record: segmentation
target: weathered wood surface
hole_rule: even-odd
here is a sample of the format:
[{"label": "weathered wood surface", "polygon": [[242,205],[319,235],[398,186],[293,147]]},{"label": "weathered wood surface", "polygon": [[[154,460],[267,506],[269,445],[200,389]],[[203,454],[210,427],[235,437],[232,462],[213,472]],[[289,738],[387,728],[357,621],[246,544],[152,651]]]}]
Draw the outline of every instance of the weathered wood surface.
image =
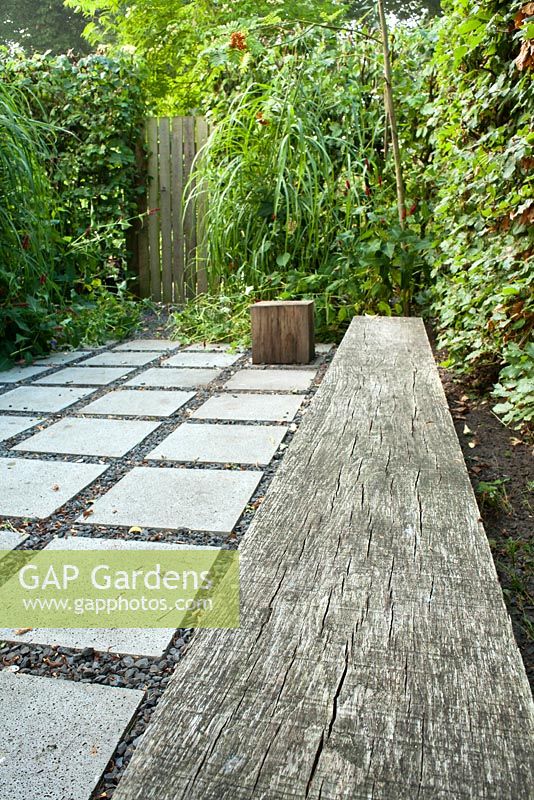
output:
[{"label": "weathered wood surface", "polygon": [[158,174],[159,155],[158,132],[158,119],[152,118],[147,121],[146,129],[147,133],[148,168],[148,234],[149,256],[149,273],[150,279],[148,296],[155,301],[161,301],[161,282],[160,245],[160,236],[158,210],[159,195]]},{"label": "weathered wood surface", "polygon": [[315,353],[314,322],[314,301],[262,301],[251,306],[252,344],[252,359],[254,364],[308,364],[314,359]]},{"label": "weathered wood surface", "polygon": [[117,800],[281,800],[300,798],[319,800],[523,800],[533,797],[533,703],[472,490],[422,323],[414,319],[359,319],[353,322],[301,426],[242,545],[242,627],[237,631],[199,631],[166,690],[153,722],[113,798]]},{"label": "weathered wood surface", "polygon": [[186,297],[192,297],[207,288],[205,254],[197,252],[197,244],[201,239],[206,200],[201,194],[198,206],[194,198],[187,201],[187,195],[195,188],[190,180],[196,157],[206,142],[208,134],[207,122],[202,116],[148,119],[146,127],[148,190],[144,209],[140,208],[141,213],[148,212],[148,221],[142,230],[131,266],[138,272],[139,295],[168,303],[182,303]]},{"label": "weathered wood surface", "polygon": [[183,117],[175,117],[172,121],[172,181],[175,200],[172,204],[173,254],[173,268],[174,298],[176,302],[183,302],[185,298],[185,261],[182,202],[177,202],[175,198],[183,198],[184,186],[183,161]]}]

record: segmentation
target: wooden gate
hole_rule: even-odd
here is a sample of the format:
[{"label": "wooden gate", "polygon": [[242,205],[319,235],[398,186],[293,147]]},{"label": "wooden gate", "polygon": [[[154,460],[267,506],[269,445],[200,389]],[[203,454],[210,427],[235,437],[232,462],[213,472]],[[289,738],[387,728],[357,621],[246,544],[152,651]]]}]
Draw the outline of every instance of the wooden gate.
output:
[{"label": "wooden gate", "polygon": [[135,269],[139,277],[139,295],[157,301],[180,303],[207,289],[205,260],[200,243],[202,239],[202,223],[205,199],[201,194],[196,202],[186,198],[187,187],[194,188],[190,181],[193,164],[198,153],[207,140],[208,128],[205,117],[173,117],[147,120],[144,147],[140,147],[140,157],[145,161],[148,188],[146,195],[141,198],[140,205],[143,222],[138,232],[134,253]]}]

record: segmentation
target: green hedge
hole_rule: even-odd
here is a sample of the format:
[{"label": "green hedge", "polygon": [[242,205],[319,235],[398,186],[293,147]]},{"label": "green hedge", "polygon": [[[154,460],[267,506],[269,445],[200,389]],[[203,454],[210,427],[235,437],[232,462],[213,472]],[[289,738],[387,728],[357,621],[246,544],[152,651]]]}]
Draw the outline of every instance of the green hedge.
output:
[{"label": "green hedge", "polygon": [[[3,309],[0,325],[2,341],[0,358],[29,357],[48,348],[51,340],[79,342],[85,335],[81,320],[87,318],[89,307],[100,308],[103,337],[122,319],[121,311],[115,307],[109,320],[103,306],[109,311],[113,305],[110,295],[125,292],[127,277],[127,236],[132,220],[137,215],[138,179],[135,154],[141,128],[146,113],[140,71],[130,58],[109,59],[96,54],[76,61],[67,57],[10,55],[5,51],[0,58],[0,81],[16,106],[20,124],[32,128],[36,137],[33,172],[46,183],[32,231],[17,202],[7,204],[11,230],[18,244],[4,259],[0,275]],[[37,280],[32,283],[22,279],[21,258]],[[46,244],[39,244],[33,237],[36,229],[47,232]],[[24,189],[26,207],[31,205],[30,194]],[[0,231],[0,249],[7,244],[5,237]],[[31,307],[36,311],[29,320],[25,312]],[[92,326],[93,338],[98,338],[98,331]]]},{"label": "green hedge", "polygon": [[427,118],[434,129],[434,159],[425,176],[435,191],[435,205],[431,227],[434,240],[434,310],[441,334],[440,343],[449,349],[451,363],[486,375],[490,386],[497,380],[496,396],[502,399],[496,409],[508,423],[534,420],[534,346],[531,341],[534,324],[534,248],[534,206],[532,176],[534,161],[532,122],[534,55],[528,60],[528,52],[534,52],[534,23],[520,12],[526,3],[492,0],[475,3],[464,0],[444,0],[445,18],[430,71],[438,87],[435,101],[427,107]]}]

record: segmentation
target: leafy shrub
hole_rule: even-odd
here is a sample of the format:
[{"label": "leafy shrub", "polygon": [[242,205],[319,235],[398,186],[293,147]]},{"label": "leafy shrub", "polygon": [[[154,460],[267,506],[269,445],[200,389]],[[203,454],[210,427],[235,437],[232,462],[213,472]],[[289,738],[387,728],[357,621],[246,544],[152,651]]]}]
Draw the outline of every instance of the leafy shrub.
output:
[{"label": "leafy shrub", "polygon": [[262,295],[251,286],[247,286],[239,279],[232,278],[223,282],[214,293],[203,294],[191,300],[180,310],[171,315],[169,322],[172,335],[183,344],[202,342],[226,342],[236,346],[248,347],[250,343],[250,304]]},{"label": "leafy shrub", "polygon": [[[124,269],[127,258],[124,236],[130,221],[137,213],[136,148],[146,113],[140,72],[131,58],[110,59],[100,55],[92,55],[78,60],[63,56],[34,55],[31,59],[20,54],[14,57],[5,56],[0,62],[0,72],[4,80],[25,94],[34,117],[45,121],[54,128],[54,134],[48,166],[50,180],[60,200],[56,211],[59,229],[70,249],[70,259],[78,273],[83,264],[82,279],[101,269],[103,261],[107,261],[111,269]],[[68,263],[63,266],[67,282],[74,280],[74,268]]]},{"label": "leafy shrub", "polygon": [[502,415],[504,423],[519,423],[523,421],[527,423],[534,423],[534,343],[530,342],[523,349],[513,343],[507,346],[503,353],[503,359],[506,365],[501,371],[499,381],[494,390],[494,396],[505,399],[494,407],[495,412]]},{"label": "leafy shrub", "polygon": [[[10,184],[5,196],[11,198],[1,213],[0,251],[3,255],[0,276],[4,292],[1,325],[3,336],[0,356],[5,360],[23,356],[28,359],[47,348],[51,340],[69,341],[66,332],[71,331],[75,341],[83,337],[78,326],[91,312],[95,317],[92,337],[100,326],[101,339],[117,334],[113,320],[121,319],[120,303],[127,298],[128,233],[137,211],[139,184],[136,163],[136,149],[145,112],[140,74],[130,58],[111,60],[97,55],[78,60],[38,55],[27,59],[21,52],[13,56],[4,51],[0,64],[5,109],[17,107],[11,130],[8,124],[0,142],[3,151],[1,180]],[[98,323],[99,311],[113,304],[117,306],[116,313],[103,315]],[[17,177],[14,172],[18,163],[26,166]],[[26,141],[34,148],[27,152]]]},{"label": "leafy shrub", "polygon": [[69,306],[63,309],[53,343],[56,348],[66,345],[75,347],[82,346],[93,346],[102,343],[111,338],[119,340],[127,337],[140,321],[143,305],[122,292],[118,294],[102,291],[93,293],[91,299],[76,300]]},{"label": "leafy shrub", "polygon": [[532,387],[532,350],[527,347],[534,326],[533,259],[534,201],[532,197],[533,135],[531,125],[533,98],[533,63],[520,59],[532,44],[534,28],[522,12],[523,3],[495,0],[469,4],[461,0],[449,0],[443,4],[447,12],[432,67],[437,77],[437,93],[433,108],[435,151],[433,164],[427,169],[426,178],[437,194],[431,233],[435,243],[433,271],[435,280],[433,309],[441,331],[440,345],[448,347],[452,364],[471,369],[494,365],[493,375],[502,369],[496,396],[507,398],[496,409],[508,423],[532,419],[532,405],[527,396]]},{"label": "leafy shrub", "polygon": [[[335,336],[343,331],[353,315],[364,311],[390,314],[409,311],[415,292],[425,283],[425,243],[421,240],[419,218],[412,216],[403,230],[397,220],[394,176],[389,155],[384,154],[383,82],[379,43],[371,33],[356,42],[352,36],[331,31],[298,29],[281,37],[276,24],[270,39],[260,26],[233,44],[236,33],[211,49],[211,59],[220,68],[226,64],[226,77],[221,73],[221,90],[211,110],[218,122],[204,152],[195,177],[198,191],[208,191],[209,201],[205,230],[207,257],[212,289],[231,276],[277,297],[315,297],[319,330]],[[248,82],[242,75],[241,86],[235,85],[236,58],[240,61],[247,55]]]},{"label": "leafy shrub", "polygon": [[315,19],[342,9],[344,5],[337,0],[235,0],[231,3],[215,3],[204,0],[189,0],[185,2],[175,2],[171,0],[140,0],[126,5],[115,0],[66,0],[66,5],[83,13],[88,21],[85,35],[94,46],[104,44],[114,52],[126,47],[133,51],[147,63],[146,83],[149,96],[159,115],[188,114],[197,112],[205,98],[211,93],[213,74],[202,55],[218,26],[230,23],[235,31],[239,30],[240,20],[275,12],[286,19],[302,18]]},{"label": "leafy shrub", "polygon": [[44,140],[47,128],[29,117],[27,103],[22,93],[9,91],[5,84],[0,83],[0,194],[2,201],[0,208],[0,299],[2,310],[0,317],[0,359],[12,349],[27,343],[32,346],[53,333],[49,315],[60,294],[54,280],[55,240],[53,221],[43,210],[52,208],[54,195],[43,165],[50,154]]}]

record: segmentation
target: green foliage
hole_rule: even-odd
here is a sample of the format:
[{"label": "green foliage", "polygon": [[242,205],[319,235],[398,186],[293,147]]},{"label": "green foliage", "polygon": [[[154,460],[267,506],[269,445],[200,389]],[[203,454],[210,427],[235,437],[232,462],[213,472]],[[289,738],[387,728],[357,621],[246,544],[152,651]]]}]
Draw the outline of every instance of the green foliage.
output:
[{"label": "green foliage", "polygon": [[429,119],[434,128],[434,158],[426,173],[427,184],[436,197],[431,233],[435,243],[433,270],[435,281],[433,311],[437,317],[441,335],[439,344],[448,348],[452,363],[470,370],[493,364],[502,369],[497,395],[507,400],[496,407],[508,423],[532,419],[532,352],[526,347],[534,327],[533,258],[533,231],[534,209],[532,175],[534,135],[532,131],[533,83],[532,68],[521,64],[518,57],[528,44],[529,28],[525,21],[513,22],[523,3],[495,0],[477,3],[453,0],[443,4],[447,13],[432,66],[438,88]]},{"label": "green foliage", "polygon": [[144,115],[144,103],[138,73],[130,60],[113,61],[96,55],[76,62],[65,57],[37,56],[27,59],[20,54],[13,57],[6,54],[0,59],[2,132],[0,136],[0,180],[6,201],[0,209],[0,290],[2,299],[0,359],[29,358],[47,348],[54,339],[61,343],[82,340],[82,321],[92,314],[103,338],[109,338],[117,322],[119,333],[124,329],[123,312],[118,308],[111,314],[111,306],[127,296],[127,233],[137,208],[135,147]]},{"label": "green foliage", "polygon": [[[400,19],[407,19],[412,20],[420,18],[424,13],[433,16],[440,14],[441,4],[441,0],[386,0],[385,4],[388,13]],[[375,7],[375,0],[351,0],[348,11],[350,18],[358,18]]]},{"label": "green foliage", "polygon": [[43,118],[55,130],[48,170],[50,180],[60,200],[60,206],[55,210],[58,217],[57,225],[69,245],[70,259],[61,263],[65,281],[72,282],[76,276],[87,283],[95,270],[100,275],[102,261],[108,262],[109,278],[115,280],[124,270],[126,258],[125,235],[130,219],[137,213],[136,172],[136,147],[145,116],[144,96],[138,71],[131,58],[110,59],[96,54],[76,61],[65,56],[56,57],[37,55],[29,59],[22,57],[5,57],[0,63],[0,73],[5,80],[25,94],[35,118]]},{"label": "green foliage", "polygon": [[482,506],[488,506],[507,513],[511,512],[511,506],[506,489],[506,484],[510,479],[507,477],[500,479],[496,479],[492,481],[480,481],[477,485],[476,492]]},{"label": "green foliage", "polygon": [[[210,50],[210,58],[221,67],[221,90],[211,112],[218,122],[199,163],[196,178],[197,191],[207,190],[210,199],[205,227],[208,270],[212,288],[231,275],[276,297],[313,297],[316,302],[318,329],[327,336],[340,335],[353,315],[364,312],[391,313],[406,312],[425,279],[424,243],[420,237],[420,216],[412,214],[403,230],[399,225],[396,212],[394,175],[390,158],[384,156],[384,118],[379,44],[371,34],[360,40],[330,30],[297,28],[291,37],[280,37],[279,23],[271,23],[271,31],[263,24],[247,31],[247,73],[236,62],[244,56],[235,53],[224,38]],[[234,89],[236,68],[241,69],[243,88]]]},{"label": "green foliage", "polygon": [[89,52],[89,44],[82,37],[84,26],[83,18],[64,7],[63,0],[3,0],[0,12],[0,44],[17,44],[32,52],[41,52],[50,51],[56,54],[66,53],[70,50],[80,54]]},{"label": "green foliage", "polygon": [[59,321],[54,342],[54,347],[70,346],[74,347],[83,346],[92,346],[104,343],[111,338],[118,340],[126,338],[140,322],[143,305],[130,297],[124,290],[115,293],[99,290],[90,293],[82,298],[75,298],[73,303],[62,310]]},{"label": "green foliage", "polygon": [[221,284],[215,292],[200,295],[187,303],[184,308],[171,315],[169,323],[172,336],[183,344],[202,342],[227,342],[237,347],[250,347],[250,305],[261,296],[261,292],[235,278],[230,278]]},{"label": "green foliage", "polygon": [[495,397],[505,399],[494,407],[494,411],[502,416],[505,423],[514,424],[522,422],[534,423],[534,343],[530,342],[523,349],[516,344],[512,343],[507,346],[502,354],[505,366],[501,371],[498,382],[493,393]]},{"label": "green foliage", "polygon": [[8,351],[25,343],[35,344],[52,332],[48,314],[58,300],[59,290],[53,279],[53,265],[55,257],[55,238],[52,220],[41,212],[43,208],[51,208],[53,201],[53,191],[43,166],[49,154],[44,138],[47,131],[46,127],[31,119],[25,97],[19,92],[9,91],[4,83],[0,81],[0,194],[2,201],[0,208],[0,299],[2,311],[0,318],[0,357],[8,355]]},{"label": "green foliage", "polygon": [[218,26],[229,25],[235,31],[239,31],[243,20],[253,16],[259,17],[275,12],[285,19],[299,18],[318,19],[341,8],[340,0],[239,0],[233,3],[215,4],[207,0],[138,0],[133,4],[118,0],[66,0],[67,5],[83,13],[88,21],[86,35],[92,44],[109,45],[113,51],[124,46],[147,63],[147,92],[158,114],[187,114],[199,109],[212,88],[212,73],[201,53],[209,45]]}]

